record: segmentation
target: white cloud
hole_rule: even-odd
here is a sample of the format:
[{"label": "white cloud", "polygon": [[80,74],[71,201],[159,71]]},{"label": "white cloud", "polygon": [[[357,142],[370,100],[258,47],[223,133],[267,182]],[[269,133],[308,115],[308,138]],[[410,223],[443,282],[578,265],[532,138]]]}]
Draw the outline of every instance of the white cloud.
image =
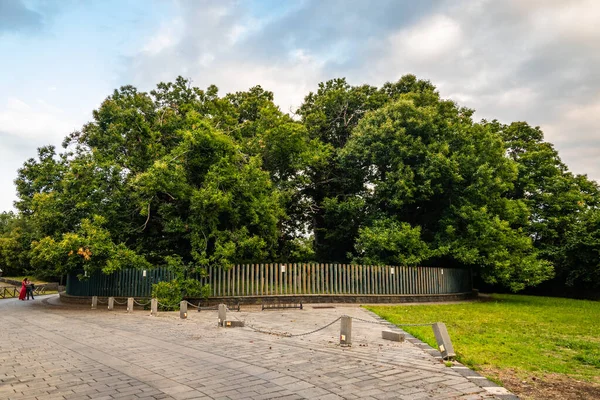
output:
[{"label": "white cloud", "polygon": [[142,48],[142,52],[152,55],[156,55],[165,50],[177,44],[182,39],[184,32],[184,28],[183,19],[178,18],[168,23],[162,25],[158,32],[148,39],[146,43]]},{"label": "white cloud", "polygon": [[554,2],[542,1],[526,2],[528,1],[519,1],[514,5],[526,11],[534,31],[544,32],[550,36],[554,36],[572,41],[578,44],[589,44],[594,46],[596,41],[600,40],[600,29],[598,29],[600,18],[600,3],[595,0],[574,0],[569,1],[558,1]]},{"label": "white cloud", "polygon": [[33,139],[37,140],[42,139],[47,139],[53,142],[60,139],[70,132],[81,126],[70,119],[62,110],[48,104],[39,98],[34,104],[28,104],[21,100],[15,97],[6,99],[3,106],[0,106],[0,130],[4,133],[19,138],[24,141]]},{"label": "white cloud", "polygon": [[460,25],[454,20],[445,15],[434,15],[406,29],[402,29],[389,38],[392,51],[399,57],[405,57],[418,62],[439,61],[444,55],[455,52],[460,46],[462,39],[462,31]]}]

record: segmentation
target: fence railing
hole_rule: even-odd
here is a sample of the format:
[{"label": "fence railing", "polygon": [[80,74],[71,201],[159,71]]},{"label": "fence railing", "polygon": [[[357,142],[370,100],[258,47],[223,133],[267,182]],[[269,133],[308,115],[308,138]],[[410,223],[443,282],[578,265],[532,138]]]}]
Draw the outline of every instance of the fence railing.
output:
[{"label": "fence railing", "polygon": [[292,295],[386,295],[439,294],[469,292],[472,288],[470,271],[462,269],[455,269],[428,267],[412,267],[372,266],[345,264],[274,264],[249,264],[237,265],[227,270],[216,268],[209,268],[207,277],[199,278],[201,282],[211,284],[212,297],[265,296]]},{"label": "fence railing", "polygon": [[[356,265],[352,264],[269,263],[267,264],[246,264],[236,265],[228,269],[214,267],[208,269],[204,276],[195,276],[201,283],[210,285],[211,297],[231,297],[301,295],[426,295],[463,293],[473,290],[470,270],[433,267],[408,267]],[[150,297],[153,283],[175,279],[174,273],[162,268],[147,271],[135,270],[123,270],[111,275],[94,274],[83,280],[78,280],[76,276],[70,275],[67,280],[67,293],[71,295],[86,296],[119,296]]]},{"label": "fence railing", "polygon": [[[21,288],[19,287],[0,287],[0,298],[4,299],[5,298],[9,298],[18,297],[20,293]],[[33,291],[34,296],[35,295],[41,295],[46,294],[46,287],[44,286],[36,286],[36,287]]]}]

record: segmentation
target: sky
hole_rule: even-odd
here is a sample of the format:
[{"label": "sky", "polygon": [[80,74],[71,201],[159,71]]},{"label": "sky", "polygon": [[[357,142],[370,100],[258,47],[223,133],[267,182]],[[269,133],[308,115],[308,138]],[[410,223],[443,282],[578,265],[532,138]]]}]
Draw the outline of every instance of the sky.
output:
[{"label": "sky", "polygon": [[548,141],[552,142],[571,171],[600,181],[600,4],[595,0],[299,0],[295,1],[257,0],[240,1],[218,0],[0,0],[0,211],[10,211],[16,198],[14,183],[18,170],[28,158],[36,157],[38,147],[51,144],[59,148],[64,137],[92,119],[92,113],[115,88],[130,84],[145,92],[153,89],[160,82],[172,81],[179,75],[191,79],[194,85],[203,88],[215,83],[223,94],[259,85],[274,92],[276,102],[284,112],[294,111],[310,91],[315,91],[319,82],[343,76],[353,85],[366,83],[378,86],[410,73],[435,84],[443,97],[476,110],[475,119],[497,119],[505,123],[521,120],[542,128]]}]

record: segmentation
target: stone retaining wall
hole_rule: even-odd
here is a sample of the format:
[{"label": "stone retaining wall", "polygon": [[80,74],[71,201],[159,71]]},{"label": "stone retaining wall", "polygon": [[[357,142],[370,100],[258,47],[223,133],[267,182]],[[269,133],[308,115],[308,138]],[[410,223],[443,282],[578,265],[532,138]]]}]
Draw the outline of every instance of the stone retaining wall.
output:
[{"label": "stone retaining wall", "polygon": [[345,303],[360,304],[383,303],[393,304],[394,303],[437,302],[444,302],[474,299],[478,298],[478,290],[473,290],[472,292],[449,294],[427,295],[305,295],[289,296],[285,295],[273,296],[215,297],[207,299],[191,298],[186,299],[196,305],[199,301],[203,304],[214,305],[222,303],[231,304],[259,304],[272,302],[291,303]]},{"label": "stone retaining wall", "polygon": [[[478,296],[478,290],[473,290],[472,292],[452,294],[428,295],[328,295],[269,296],[265,297],[258,296],[236,297],[217,297],[208,299],[190,298],[185,299],[194,304],[202,303],[204,305],[216,305],[221,303],[232,304],[259,305],[263,303],[275,302],[290,303],[348,303],[357,304],[386,303],[391,304],[395,303],[434,302],[446,302],[476,299]],[[73,296],[61,291],[60,296],[62,302],[73,304],[91,304],[92,296]],[[114,297],[117,301],[122,302],[128,299],[124,297]],[[108,297],[99,297],[99,301],[106,302]],[[136,308],[142,308],[141,306],[135,305]],[[138,301],[148,299],[137,299]]]}]

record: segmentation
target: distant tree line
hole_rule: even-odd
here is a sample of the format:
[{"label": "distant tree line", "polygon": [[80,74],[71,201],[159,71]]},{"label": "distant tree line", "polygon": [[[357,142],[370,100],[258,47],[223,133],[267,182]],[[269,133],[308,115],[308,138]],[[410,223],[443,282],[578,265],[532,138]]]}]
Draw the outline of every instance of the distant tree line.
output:
[{"label": "distant tree line", "polygon": [[26,160],[15,181],[18,193],[17,213],[3,213],[0,218],[0,264],[6,273],[56,276],[71,271],[110,272],[127,267],[168,266],[179,271],[199,271],[209,265],[227,266],[247,262],[304,262],[308,261],[373,264],[469,267],[487,283],[518,291],[551,279],[559,286],[600,290],[600,192],[596,181],[570,173],[540,129],[519,121],[505,126],[497,121],[473,121],[473,111],[441,97],[431,82],[409,75],[379,88],[370,85],[350,86],[345,79],[329,80],[307,95],[293,115],[282,112],[273,102],[273,93],[256,86],[247,91],[220,96],[215,85],[201,91],[181,76],[171,83],[161,83],[147,94],[129,85],[114,91],[93,113],[93,120],[65,138],[61,153],[51,146],[39,148],[37,159]]}]

